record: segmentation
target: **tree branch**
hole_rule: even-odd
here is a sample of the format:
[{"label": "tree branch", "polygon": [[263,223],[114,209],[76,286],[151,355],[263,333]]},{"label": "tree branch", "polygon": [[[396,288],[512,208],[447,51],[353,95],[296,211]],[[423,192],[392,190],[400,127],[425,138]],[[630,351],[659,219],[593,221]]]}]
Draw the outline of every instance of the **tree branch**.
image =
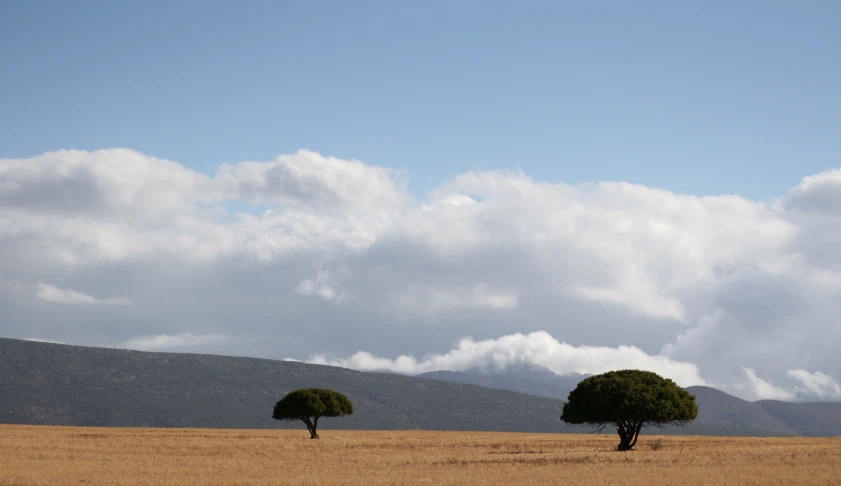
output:
[{"label": "tree branch", "polygon": [[638,439],[643,423],[641,421],[636,424],[634,432],[633,440],[630,444],[630,448],[634,447]]}]

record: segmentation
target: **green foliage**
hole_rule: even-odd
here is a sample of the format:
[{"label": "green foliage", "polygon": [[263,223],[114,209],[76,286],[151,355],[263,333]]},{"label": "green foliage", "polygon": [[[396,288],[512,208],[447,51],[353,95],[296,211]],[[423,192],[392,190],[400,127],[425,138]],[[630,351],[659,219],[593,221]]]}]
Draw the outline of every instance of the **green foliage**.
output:
[{"label": "green foliage", "polygon": [[652,372],[636,370],[622,370],[589,377],[579,383],[577,387],[569,394],[569,398],[562,411],[561,420],[570,424],[580,424],[603,427],[610,424],[616,425],[621,440],[619,450],[628,450],[635,444],[641,428],[648,426],[682,425],[696,418],[698,413],[695,397],[685,390],[679,387],[671,380],[663,378]]},{"label": "green foliage", "polygon": [[291,392],[282,398],[274,407],[272,418],[279,420],[296,420],[311,417],[338,417],[352,414],[354,410],[351,401],[343,394],[327,389],[308,388],[310,389],[302,389]]},{"label": "green foliage", "polygon": [[352,414],[354,410],[351,402],[345,395],[328,389],[309,388],[296,390],[288,394],[275,404],[272,417],[277,420],[300,420],[304,422],[311,434],[311,438],[318,438],[317,431],[317,422],[320,417],[338,417]]},{"label": "green foliage", "polygon": [[567,423],[578,424],[599,425],[621,421],[643,421],[647,425],[683,424],[697,417],[698,409],[693,395],[678,386],[671,380],[663,378],[652,372],[633,370],[621,370],[588,377],[584,380],[570,393],[568,401],[563,408],[562,420]]}]

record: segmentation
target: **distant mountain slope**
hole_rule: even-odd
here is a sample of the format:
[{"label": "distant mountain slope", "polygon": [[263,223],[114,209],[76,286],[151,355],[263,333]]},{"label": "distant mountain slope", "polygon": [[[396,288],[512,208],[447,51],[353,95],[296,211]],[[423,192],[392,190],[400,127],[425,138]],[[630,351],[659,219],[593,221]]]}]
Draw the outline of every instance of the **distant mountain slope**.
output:
[{"label": "distant mountain slope", "polygon": [[[299,424],[270,420],[271,406],[285,394],[300,387],[327,387],[349,395],[357,412],[346,418],[323,420],[324,429],[408,429],[549,432],[588,432],[587,428],[566,426],[560,420],[561,400],[472,385],[386,373],[365,373],[341,368],[273,360],[208,355],[143,352],[42,343],[0,338],[0,423],[123,426],[237,428],[303,428]],[[782,402],[747,402],[707,387],[689,387],[689,391],[696,394],[700,410],[699,419],[684,427],[645,431],[651,433],[702,435],[841,435],[841,403],[794,404]],[[543,374],[536,382],[550,378]]]},{"label": "distant mountain slope", "polygon": [[687,387],[687,391],[696,396],[696,401],[699,405],[699,415],[696,422],[708,425],[747,429],[762,430],[782,435],[799,435],[796,430],[766,412],[758,404],[740,399],[713,388],[701,386]]},{"label": "distant mountain slope", "polygon": [[391,374],[365,373],[334,367],[261,359],[189,354],[157,353],[51,344],[0,338],[0,423],[76,425],[145,426],[244,428],[303,427],[299,424],[274,421],[270,417],[273,404],[289,391],[305,387],[326,387],[348,394],[357,411],[350,417],[321,421],[324,429],[412,429],[559,432],[572,430],[559,421],[561,403],[556,400],[513,392]]},{"label": "distant mountain slope", "polygon": [[579,374],[560,376],[547,369],[515,369],[500,373],[489,373],[476,370],[469,370],[465,372],[451,371],[434,371],[417,375],[418,377],[442,380],[459,383],[472,384],[490,388],[504,389],[561,400],[566,400],[570,392],[584,376]]},{"label": "distant mountain slope", "polygon": [[[795,403],[773,401],[748,402],[710,387],[694,386],[686,389],[696,396],[696,402],[699,406],[699,417],[686,426],[661,429],[656,433],[699,435],[818,436],[841,436],[841,402],[827,402]],[[450,371],[439,371],[427,373],[418,376],[463,383],[471,383],[494,388],[515,390],[552,398],[568,395],[567,387],[571,390],[586,374],[578,377],[554,375],[558,378],[554,384],[546,385],[553,382],[543,370],[538,370],[539,380],[526,379],[520,369],[514,377],[495,374],[462,373]]]},{"label": "distant mountain slope", "polygon": [[836,436],[841,435],[841,404],[834,402],[791,403],[773,400],[756,401],[757,406],[761,407],[764,411],[789,427],[799,435],[810,436]]}]

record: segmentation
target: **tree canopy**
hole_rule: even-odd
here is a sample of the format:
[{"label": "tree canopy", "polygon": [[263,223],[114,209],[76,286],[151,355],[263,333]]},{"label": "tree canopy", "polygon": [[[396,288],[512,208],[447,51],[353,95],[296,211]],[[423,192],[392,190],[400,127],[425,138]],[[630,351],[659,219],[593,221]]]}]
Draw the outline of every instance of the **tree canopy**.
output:
[{"label": "tree canopy", "polygon": [[652,372],[636,370],[620,370],[592,376],[581,381],[569,395],[568,401],[564,404],[561,419],[565,423],[595,426],[601,429],[610,424],[616,425],[620,439],[619,450],[630,450],[636,444],[641,428],[649,426],[683,425],[697,418],[698,410],[694,395],[679,387],[671,380],[662,377]]},{"label": "tree canopy", "polygon": [[272,418],[278,420],[300,420],[305,423],[312,439],[318,439],[317,428],[319,417],[338,417],[352,414],[354,410],[351,402],[345,395],[328,389],[309,388],[292,391],[277,402],[273,410]]}]

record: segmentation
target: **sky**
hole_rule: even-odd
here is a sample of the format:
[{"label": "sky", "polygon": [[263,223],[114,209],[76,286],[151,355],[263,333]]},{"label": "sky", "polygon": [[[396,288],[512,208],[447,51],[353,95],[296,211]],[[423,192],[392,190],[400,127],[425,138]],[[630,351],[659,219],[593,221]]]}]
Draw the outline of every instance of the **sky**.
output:
[{"label": "sky", "polygon": [[306,361],[408,373],[532,363],[563,373],[648,368],[685,385],[708,384],[747,399],[841,400],[841,2],[742,1],[736,2],[438,2],[51,2],[0,2],[0,336],[136,349],[219,353]]}]

